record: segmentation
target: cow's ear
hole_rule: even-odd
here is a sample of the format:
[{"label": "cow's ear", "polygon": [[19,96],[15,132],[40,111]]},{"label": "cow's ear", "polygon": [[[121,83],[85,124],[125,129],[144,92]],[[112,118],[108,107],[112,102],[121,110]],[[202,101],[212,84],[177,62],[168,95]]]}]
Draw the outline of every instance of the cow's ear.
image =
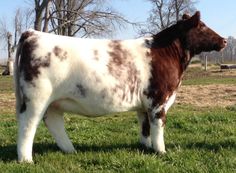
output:
[{"label": "cow's ear", "polygon": [[190,15],[187,13],[185,13],[184,15],[183,13],[182,20],[186,20],[190,18]]},{"label": "cow's ear", "polygon": [[192,27],[197,27],[200,22],[200,13],[198,10],[189,20],[190,22]]}]

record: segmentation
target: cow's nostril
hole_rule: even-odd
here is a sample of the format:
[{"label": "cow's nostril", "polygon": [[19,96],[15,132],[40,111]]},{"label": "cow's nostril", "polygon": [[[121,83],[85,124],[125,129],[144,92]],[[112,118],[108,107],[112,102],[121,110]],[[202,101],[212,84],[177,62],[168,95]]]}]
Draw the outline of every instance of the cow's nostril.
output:
[{"label": "cow's nostril", "polygon": [[225,39],[223,39],[223,43],[226,45],[227,44],[227,40]]}]

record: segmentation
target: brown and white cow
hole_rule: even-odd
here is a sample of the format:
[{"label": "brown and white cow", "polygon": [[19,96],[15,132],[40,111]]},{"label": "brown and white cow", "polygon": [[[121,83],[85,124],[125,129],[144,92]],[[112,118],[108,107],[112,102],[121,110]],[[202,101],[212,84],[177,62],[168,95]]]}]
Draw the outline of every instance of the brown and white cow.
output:
[{"label": "brown and white cow", "polygon": [[20,161],[32,162],[32,149],[33,141],[38,124],[43,119],[50,132],[55,139],[58,146],[65,152],[74,152],[75,150],[65,131],[63,116],[63,112],[71,112],[80,114],[91,117],[99,116],[113,112],[136,111],[140,122],[141,132],[141,143],[148,147],[152,147],[157,153],[165,153],[164,136],[164,127],[166,120],[166,115],[167,111],[174,101],[177,88],[180,86],[183,74],[193,56],[203,51],[220,50],[226,46],[226,40],[217,34],[200,21],[200,13],[196,12],[192,17],[184,15],[182,20],[176,24],[149,38],[144,38],[120,41],[116,40],[104,40],[73,38],[55,35],[29,30],[22,34],[20,39],[15,62],[16,110],[18,121],[18,139],[17,143],[18,159]]}]

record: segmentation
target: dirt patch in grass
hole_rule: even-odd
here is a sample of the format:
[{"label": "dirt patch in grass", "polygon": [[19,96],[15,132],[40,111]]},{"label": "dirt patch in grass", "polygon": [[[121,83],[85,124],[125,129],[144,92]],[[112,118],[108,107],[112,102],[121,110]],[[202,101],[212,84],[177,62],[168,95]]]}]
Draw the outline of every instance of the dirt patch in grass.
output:
[{"label": "dirt patch in grass", "polygon": [[15,97],[14,93],[10,92],[5,92],[7,93],[0,92],[0,112],[1,114],[10,113],[14,113],[15,111]]},{"label": "dirt patch in grass", "polygon": [[215,84],[211,84],[213,85],[197,85],[181,86],[178,91],[177,96],[176,103],[179,104],[189,104],[200,107],[208,107],[221,106],[219,107],[235,106],[236,104],[236,85]]}]

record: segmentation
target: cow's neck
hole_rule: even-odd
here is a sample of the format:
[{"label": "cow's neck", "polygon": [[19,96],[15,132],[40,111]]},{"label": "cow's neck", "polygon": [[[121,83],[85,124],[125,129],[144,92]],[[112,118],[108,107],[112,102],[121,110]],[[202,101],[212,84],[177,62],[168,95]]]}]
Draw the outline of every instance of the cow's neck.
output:
[{"label": "cow's neck", "polygon": [[170,27],[170,28],[163,31],[153,36],[153,42],[151,47],[160,51],[164,51],[164,54],[166,57],[179,58],[182,71],[185,71],[190,62],[192,57],[193,57],[193,53],[183,47],[186,47],[186,45],[184,41],[184,39],[179,38],[179,33],[175,31],[174,27]]},{"label": "cow's neck", "polygon": [[175,55],[179,57],[179,61],[183,72],[184,71],[187,69],[187,68],[193,56],[193,55],[190,51],[190,50],[185,49],[183,45],[179,39],[177,39],[172,43],[173,45],[173,49],[174,49],[178,50],[178,54]]},{"label": "cow's neck", "polygon": [[161,47],[157,47],[151,48],[151,55],[150,53],[152,60],[152,76],[155,76],[156,79],[159,74],[164,74],[160,80],[166,80],[167,85],[169,80],[171,85],[173,85],[174,86],[170,88],[177,88],[179,85],[182,79],[183,75],[183,73],[186,69],[192,57],[189,51],[184,49],[179,39],[177,39],[171,43],[167,46]]},{"label": "cow's neck", "polygon": [[165,60],[169,61],[171,58],[174,61],[178,61],[181,69],[181,72],[185,71],[189,64],[193,56],[190,51],[184,48],[183,45],[179,39],[175,39],[177,40],[172,41],[172,43],[171,43],[167,46],[162,47],[158,47],[158,46],[154,48],[159,55],[165,62]]},{"label": "cow's neck", "polygon": [[184,71],[185,71],[189,64],[192,58],[192,57],[189,50],[184,50],[184,53],[182,57],[181,58],[181,63],[183,70]]}]

